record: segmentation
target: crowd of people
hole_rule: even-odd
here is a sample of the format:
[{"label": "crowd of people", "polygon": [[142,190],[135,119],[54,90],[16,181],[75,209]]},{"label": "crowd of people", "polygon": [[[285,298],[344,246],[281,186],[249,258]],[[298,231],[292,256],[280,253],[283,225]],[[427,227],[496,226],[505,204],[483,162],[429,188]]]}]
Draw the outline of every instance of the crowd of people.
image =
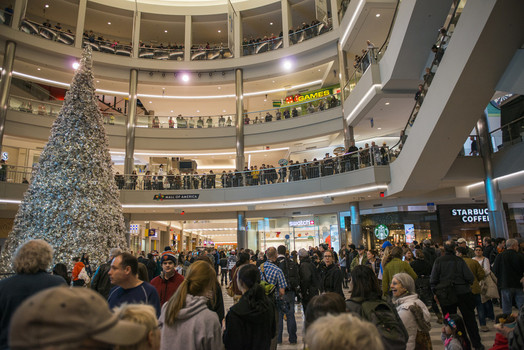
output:
[{"label": "crowd of people", "polygon": [[[51,274],[47,272],[53,259],[53,248],[44,240],[31,240],[21,245],[15,253],[13,265],[16,275],[0,280],[0,307],[2,311],[0,334],[0,349],[170,349],[182,346],[186,349],[274,349],[283,341],[284,323],[291,345],[298,342],[295,304],[301,304],[304,314],[304,340],[308,349],[361,349],[363,345],[371,349],[432,349],[430,311],[437,314],[444,349],[483,349],[475,316],[476,307],[481,331],[486,331],[486,317],[497,322],[493,349],[522,349],[524,345],[524,239],[492,239],[485,237],[482,245],[471,249],[463,238],[438,245],[428,240],[406,244],[385,241],[380,252],[351,244],[337,252],[326,244],[290,252],[283,246],[255,252],[249,249],[227,251],[210,248],[194,251],[175,251],[168,245],[161,254],[154,251],[145,256],[145,252],[136,255],[112,248],[107,261],[93,271],[87,254],[74,259],[73,273],[69,275],[65,264],[56,264]],[[230,310],[224,310],[223,286],[227,294],[234,299]],[[493,301],[500,302],[502,314],[494,316]]]},{"label": "crowd of people", "polygon": [[116,172],[115,179],[118,188],[132,190],[166,190],[223,188],[261,185],[296,181],[321,177],[347,172],[374,165],[389,165],[389,149],[385,142],[380,148],[374,141],[370,144],[366,143],[364,148],[357,148],[354,143],[341,156],[332,156],[327,152],[324,158],[319,160],[315,157],[311,162],[304,158],[303,162],[290,160],[289,164],[279,167],[269,164],[256,165],[244,168],[243,171],[234,170],[224,171],[220,174],[216,174],[211,170],[207,173],[199,173],[195,171],[177,171],[176,173],[172,170],[165,171],[162,164],[157,172],[145,171],[143,175],[138,175],[135,170],[129,177]]}]

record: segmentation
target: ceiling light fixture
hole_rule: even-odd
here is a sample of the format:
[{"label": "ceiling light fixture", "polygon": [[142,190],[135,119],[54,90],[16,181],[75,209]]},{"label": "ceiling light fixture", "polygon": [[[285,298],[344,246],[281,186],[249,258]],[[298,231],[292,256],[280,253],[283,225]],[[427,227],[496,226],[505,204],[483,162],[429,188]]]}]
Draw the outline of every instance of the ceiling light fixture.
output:
[{"label": "ceiling light fixture", "polygon": [[293,66],[292,62],[288,59],[287,59],[285,60],[284,60],[283,64],[283,68],[287,71],[292,71],[290,70],[294,67]]},{"label": "ceiling light fixture", "polygon": [[73,69],[77,70],[79,68],[80,64],[77,62],[73,62],[72,66],[73,68]]},{"label": "ceiling light fixture", "polygon": [[218,33],[221,33],[221,30],[218,30]]},{"label": "ceiling light fixture", "polygon": [[184,82],[188,82],[190,79],[189,75],[188,74],[184,74],[182,75],[182,79]]},{"label": "ceiling light fixture", "polygon": [[38,71],[42,70],[40,69],[42,68],[37,68]]},{"label": "ceiling light fixture", "polygon": [[108,22],[108,25],[111,25],[111,22]]},{"label": "ceiling light fixture", "polygon": [[270,25],[273,25],[273,22],[270,22]]},{"label": "ceiling light fixture", "polygon": [[164,30],[164,33],[168,33],[168,31],[166,30]]},{"label": "ceiling light fixture", "polygon": [[386,102],[385,105],[390,105],[390,102]]},{"label": "ceiling light fixture", "polygon": [[381,16],[380,12],[379,14],[378,12],[376,15],[377,18]]},{"label": "ceiling light fixture", "polygon": [[45,4],[44,6],[45,8],[49,8],[49,4]]}]

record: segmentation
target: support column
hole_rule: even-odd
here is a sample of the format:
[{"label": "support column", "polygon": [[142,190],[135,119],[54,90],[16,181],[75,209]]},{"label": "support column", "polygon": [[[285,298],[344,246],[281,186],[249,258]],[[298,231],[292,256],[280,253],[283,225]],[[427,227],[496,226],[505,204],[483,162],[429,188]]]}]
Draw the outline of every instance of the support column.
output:
[{"label": "support column", "polygon": [[16,47],[16,43],[13,41],[7,40],[5,46],[3,65],[3,69],[1,74],[0,87],[0,155],[2,149],[3,143],[3,139],[7,114],[9,99],[10,90],[12,78],[12,73],[15,55]]},{"label": "support column", "polygon": [[243,248],[247,248],[247,238],[246,225],[245,212],[237,212],[237,247],[238,249]]},{"label": "support column", "polygon": [[184,61],[191,61],[191,57],[192,35],[192,18],[190,15],[186,15],[185,18],[185,29],[184,50]]},{"label": "support column", "polygon": [[283,47],[286,48],[290,46],[289,33],[288,33],[290,28],[292,28],[292,18],[290,6],[288,0],[281,0],[282,20],[283,43]]},{"label": "support column", "polygon": [[77,48],[82,48],[83,40],[83,35],[85,24],[86,10],[87,0],[80,0],[79,3],[78,14],[76,28],[75,33],[76,31],[75,38],[74,47]]},{"label": "support column", "polygon": [[330,3],[331,16],[332,20],[332,25],[333,29],[337,29],[339,27],[338,8],[338,0],[331,0]]},{"label": "support column", "polygon": [[236,15],[234,17],[234,24],[233,22],[234,30],[234,50],[233,54],[235,58],[240,58],[243,51],[242,45],[243,41],[243,31],[241,13],[236,11]]},{"label": "support column", "polygon": [[351,229],[352,243],[357,246],[358,245],[362,243],[361,221],[360,218],[359,202],[353,202],[349,203],[350,207],[351,223]]},{"label": "support column", "polygon": [[130,247],[130,230],[131,218],[131,214],[127,213],[126,213],[124,214],[123,214],[125,226],[126,230],[125,235],[128,248]]},{"label": "support column", "polygon": [[135,137],[136,114],[137,102],[137,91],[138,73],[137,69],[131,69],[130,74],[129,97],[129,112],[126,125],[126,152],[125,157],[124,172],[126,175],[130,175],[134,169],[134,159]]},{"label": "support column", "polygon": [[133,32],[132,41],[132,57],[134,58],[138,58],[140,45],[140,32],[141,16],[141,12],[137,11],[134,14]]},{"label": "support column", "polygon": [[347,98],[345,88],[345,84],[347,80],[347,56],[339,42],[338,41],[337,46],[339,68],[339,81],[341,90],[340,94],[342,111],[343,117],[343,128],[344,144],[346,151],[354,140],[353,127],[349,126],[347,122],[346,116],[344,110],[344,103]]},{"label": "support column", "polygon": [[507,223],[500,191],[497,182],[494,178],[491,154],[492,154],[486,111],[477,123],[477,128],[479,136],[480,149],[480,153],[483,159],[485,178],[484,182],[488,211],[490,231],[492,237],[509,239],[508,232]]},{"label": "support column", "polygon": [[13,16],[11,20],[11,28],[18,30],[20,26],[22,20],[25,16],[27,7],[28,0],[16,0],[13,10]]},{"label": "support column", "polygon": [[245,162],[244,149],[244,131],[243,108],[243,70],[238,67],[235,71],[235,82],[236,104],[236,161],[235,166],[238,171],[243,171]]}]

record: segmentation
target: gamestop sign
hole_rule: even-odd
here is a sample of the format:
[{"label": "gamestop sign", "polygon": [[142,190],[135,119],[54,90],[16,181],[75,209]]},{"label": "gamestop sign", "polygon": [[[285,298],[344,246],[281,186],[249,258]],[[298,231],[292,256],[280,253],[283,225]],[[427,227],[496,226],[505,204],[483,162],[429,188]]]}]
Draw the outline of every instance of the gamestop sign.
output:
[{"label": "gamestop sign", "polygon": [[486,208],[458,208],[454,209],[451,209],[451,215],[455,217],[460,217],[463,223],[470,223],[489,222],[488,209]]}]

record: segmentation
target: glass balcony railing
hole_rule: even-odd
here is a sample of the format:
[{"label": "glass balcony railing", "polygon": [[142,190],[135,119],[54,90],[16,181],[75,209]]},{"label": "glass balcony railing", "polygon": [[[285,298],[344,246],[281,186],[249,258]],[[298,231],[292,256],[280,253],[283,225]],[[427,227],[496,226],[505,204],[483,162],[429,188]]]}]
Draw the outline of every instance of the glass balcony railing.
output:
[{"label": "glass balcony railing", "polygon": [[523,116],[515,120],[490,132],[491,145],[493,152],[497,152],[504,148],[514,144],[522,142],[524,138],[524,116]]},{"label": "glass balcony railing", "polygon": [[330,18],[325,22],[319,22],[315,20],[311,25],[305,23],[298,29],[294,31],[292,29],[288,32],[290,45],[294,45],[313,38],[328,32],[332,30],[331,20]]},{"label": "glass balcony railing", "polygon": [[13,14],[13,9],[11,8],[7,8],[5,9],[0,9],[0,24],[9,26],[11,25],[11,21]]},{"label": "glass balcony railing", "polygon": [[[301,163],[290,161],[290,163],[280,167],[264,166],[259,167],[253,166],[250,170],[215,173],[211,171],[206,173],[184,172],[178,170],[170,170],[166,173],[151,173],[147,171],[143,173],[126,175],[115,173],[115,180],[118,188],[122,190],[149,190],[153,191],[166,190],[176,190],[226,188],[267,185],[271,184],[306,180],[334,175],[374,166],[384,166],[389,164],[391,155],[387,147],[380,148],[375,146],[374,148],[369,148],[333,157]],[[29,183],[31,179],[32,169],[27,167],[18,167],[5,164],[0,169],[0,181],[5,181],[11,183]]]},{"label": "glass balcony railing", "polygon": [[346,99],[356,86],[360,80],[363,75],[371,65],[377,63],[378,49],[374,48],[368,48],[365,54],[357,60],[355,61],[353,65],[355,69],[351,75],[346,82],[344,88]]},{"label": "glass balcony railing", "polygon": [[[275,108],[265,110],[250,112],[244,115],[244,124],[260,124],[305,116],[324,111],[336,107],[340,105],[340,94],[336,93],[325,97],[311,100],[301,103],[295,103]],[[168,117],[170,116],[150,116],[141,114],[137,116],[137,127],[148,128],[204,128],[235,127],[235,115],[188,116]],[[9,101],[9,109],[29,113],[45,116],[56,117],[62,106],[61,101],[42,101],[16,96],[10,96]],[[100,102],[101,112],[103,116],[105,124],[112,125],[119,125],[124,126],[126,123],[126,115],[118,112],[107,105]]]},{"label": "glass balcony railing", "polygon": [[233,55],[228,47],[226,47],[222,44],[218,45],[214,45],[213,47],[209,47],[203,48],[204,47],[196,48],[191,48],[191,60],[213,60],[218,59],[233,58]]},{"label": "glass balcony railing", "polygon": [[83,44],[85,46],[90,46],[92,49],[94,51],[112,54],[129,57],[131,57],[132,53],[132,43],[126,44],[122,44],[117,41],[99,40],[92,38],[88,38],[84,37]]},{"label": "glass balcony railing", "polygon": [[69,30],[65,31],[60,28],[54,27],[47,23],[42,24],[28,19],[24,19],[20,26],[20,30],[28,34],[39,36],[44,38],[48,40],[55,41],[67,45],[73,45],[75,40],[75,34]]},{"label": "glass balcony railing", "polygon": [[283,40],[282,35],[278,37],[274,37],[266,39],[254,40],[250,42],[244,41],[242,46],[243,56],[252,55],[265,52],[272,51],[279,49],[283,47]]}]

